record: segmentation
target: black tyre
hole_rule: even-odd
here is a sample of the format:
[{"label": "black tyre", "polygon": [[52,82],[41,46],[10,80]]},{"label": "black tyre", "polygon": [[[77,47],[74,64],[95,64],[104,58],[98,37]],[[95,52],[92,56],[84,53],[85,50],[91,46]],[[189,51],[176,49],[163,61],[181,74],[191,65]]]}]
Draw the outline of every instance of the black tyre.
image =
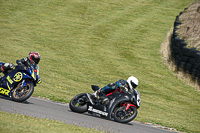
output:
[{"label": "black tyre", "polygon": [[12,100],[19,102],[22,102],[26,100],[31,96],[34,91],[34,84],[31,82],[29,82],[25,85],[27,86],[20,87],[21,85],[21,83],[18,84],[12,92],[11,96]]},{"label": "black tyre", "polygon": [[82,113],[86,112],[88,108],[87,105],[87,97],[86,93],[82,93],[80,94],[79,94],[72,98],[69,104],[70,109],[74,112],[81,113]]},{"label": "black tyre", "polygon": [[133,120],[137,115],[137,109],[135,107],[131,106],[128,110],[125,110],[125,107],[121,107],[117,109],[116,110],[114,113],[114,120],[121,123],[127,123]]}]

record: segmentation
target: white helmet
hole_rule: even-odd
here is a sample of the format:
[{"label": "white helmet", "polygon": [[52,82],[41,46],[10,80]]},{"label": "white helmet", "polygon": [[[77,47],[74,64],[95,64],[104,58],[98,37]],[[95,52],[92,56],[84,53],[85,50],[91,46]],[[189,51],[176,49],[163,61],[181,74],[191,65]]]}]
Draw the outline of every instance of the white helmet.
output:
[{"label": "white helmet", "polygon": [[136,77],[132,76],[130,76],[127,80],[127,82],[131,90],[135,89],[138,85],[139,83],[138,79]]}]

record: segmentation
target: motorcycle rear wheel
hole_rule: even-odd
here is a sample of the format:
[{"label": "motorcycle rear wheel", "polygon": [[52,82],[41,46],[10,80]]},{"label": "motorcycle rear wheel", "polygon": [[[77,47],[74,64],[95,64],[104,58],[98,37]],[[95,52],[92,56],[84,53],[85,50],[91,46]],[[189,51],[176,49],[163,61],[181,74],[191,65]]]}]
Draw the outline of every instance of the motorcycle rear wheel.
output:
[{"label": "motorcycle rear wheel", "polygon": [[86,99],[85,98],[87,97],[86,93],[82,93],[80,94],[79,94],[72,98],[69,104],[70,109],[74,112],[81,113],[82,113],[86,112],[88,108],[87,105],[87,101],[85,101]]},{"label": "motorcycle rear wheel", "polygon": [[114,113],[114,120],[121,123],[127,123],[133,120],[137,115],[137,109],[135,107],[131,106],[128,110],[125,110],[124,107],[117,108],[115,112]]},{"label": "motorcycle rear wheel", "polygon": [[[30,83],[27,83],[27,85],[21,89],[19,89],[20,85],[19,83],[16,88],[12,91],[11,97],[13,101],[22,102],[26,100],[31,96],[34,91],[34,84],[32,82],[28,82]],[[27,89],[24,88],[27,87]]]}]

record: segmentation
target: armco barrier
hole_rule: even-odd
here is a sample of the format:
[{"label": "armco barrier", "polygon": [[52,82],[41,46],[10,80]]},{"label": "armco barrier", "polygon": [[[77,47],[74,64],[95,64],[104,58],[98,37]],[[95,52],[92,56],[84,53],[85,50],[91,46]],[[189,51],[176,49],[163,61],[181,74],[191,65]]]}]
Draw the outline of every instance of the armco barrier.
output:
[{"label": "armco barrier", "polygon": [[[196,78],[199,82],[200,84],[200,51],[196,50],[196,48],[187,48],[187,43],[179,37],[177,32],[178,28],[178,26],[182,24],[180,20],[179,22],[179,16],[184,12],[179,12],[181,13],[177,16],[176,17],[174,24],[173,35],[172,33],[171,42],[171,55],[172,59],[176,65],[176,67],[178,71],[181,70],[185,72],[186,73],[190,73],[194,80],[196,80]],[[187,8],[184,9],[187,10]]]}]

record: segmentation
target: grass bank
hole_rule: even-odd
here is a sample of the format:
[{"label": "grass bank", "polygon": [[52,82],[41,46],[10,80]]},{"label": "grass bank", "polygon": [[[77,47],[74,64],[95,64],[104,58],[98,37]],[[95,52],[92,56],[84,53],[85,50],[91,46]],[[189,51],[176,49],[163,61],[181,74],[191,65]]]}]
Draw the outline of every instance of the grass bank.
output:
[{"label": "grass bank", "polygon": [[125,79],[132,75],[136,76],[140,82],[138,89],[141,93],[142,105],[137,116],[136,120],[153,123],[175,128],[180,131],[195,132],[199,132],[200,118],[200,93],[186,83],[177,79],[171,71],[164,65],[160,52],[160,46],[164,39],[167,33],[173,25],[176,16],[194,0],[134,0],[120,1],[116,0],[108,1],[87,0],[83,1],[79,0],[61,0],[57,1],[51,0],[42,1],[32,0],[29,1],[23,0],[14,1],[10,0],[0,0],[0,56],[0,60],[4,62],[15,62],[16,59],[20,59],[27,56],[30,51],[37,51],[41,54],[40,71],[40,75],[43,81],[35,90],[34,95],[40,96],[63,102],[69,102],[74,95],[84,92],[92,92],[89,85],[95,84],[101,87],[111,82],[121,79]]},{"label": "grass bank", "polygon": [[92,133],[96,132],[97,133],[101,133],[100,131],[93,129],[89,129],[72,125],[68,125],[63,123],[59,121],[52,120],[46,119],[41,119],[25,116],[23,115],[11,114],[0,111],[0,132],[3,133],[9,133],[13,132],[16,133],[81,133],[79,132],[86,133]]}]

